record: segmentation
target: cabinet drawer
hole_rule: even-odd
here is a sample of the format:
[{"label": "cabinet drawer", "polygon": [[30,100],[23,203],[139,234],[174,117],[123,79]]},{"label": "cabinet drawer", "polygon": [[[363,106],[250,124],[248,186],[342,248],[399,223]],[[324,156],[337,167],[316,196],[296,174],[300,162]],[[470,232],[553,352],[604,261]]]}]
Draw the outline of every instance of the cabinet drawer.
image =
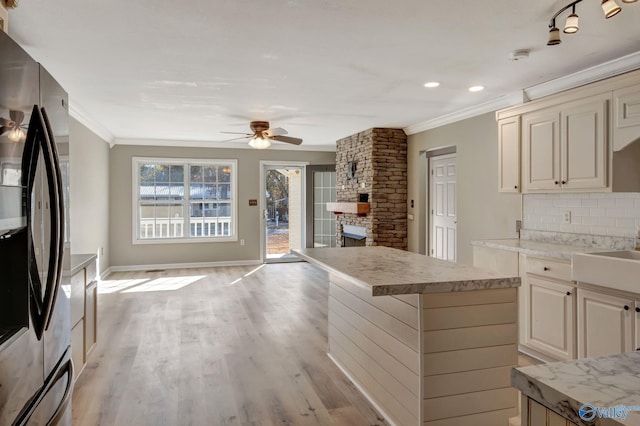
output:
[{"label": "cabinet drawer", "polygon": [[93,282],[97,280],[96,273],[96,262],[94,261],[92,262],[86,266],[86,285],[88,285]]},{"label": "cabinet drawer", "polygon": [[70,303],[71,317],[71,327],[75,326],[84,316],[85,294],[85,271],[84,269],[71,277]]},{"label": "cabinet drawer", "polygon": [[553,278],[566,281],[571,281],[571,265],[570,263],[546,259],[527,256],[526,267],[526,272],[529,273],[545,277]]}]

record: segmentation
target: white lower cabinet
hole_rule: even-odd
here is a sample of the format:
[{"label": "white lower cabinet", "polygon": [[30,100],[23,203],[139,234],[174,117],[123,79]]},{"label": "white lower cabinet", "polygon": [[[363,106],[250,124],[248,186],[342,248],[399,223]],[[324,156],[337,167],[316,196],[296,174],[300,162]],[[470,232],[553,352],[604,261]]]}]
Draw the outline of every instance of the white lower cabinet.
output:
[{"label": "white lower cabinet", "polygon": [[[579,358],[610,355],[634,350],[634,321],[636,302],[631,298],[580,288],[578,292],[578,354]],[[636,334],[639,332],[636,325]]]},{"label": "white lower cabinet", "polygon": [[575,358],[575,289],[571,284],[527,274],[525,286],[526,300],[525,313],[526,317],[525,336],[523,344],[543,354],[558,360],[569,360]]}]

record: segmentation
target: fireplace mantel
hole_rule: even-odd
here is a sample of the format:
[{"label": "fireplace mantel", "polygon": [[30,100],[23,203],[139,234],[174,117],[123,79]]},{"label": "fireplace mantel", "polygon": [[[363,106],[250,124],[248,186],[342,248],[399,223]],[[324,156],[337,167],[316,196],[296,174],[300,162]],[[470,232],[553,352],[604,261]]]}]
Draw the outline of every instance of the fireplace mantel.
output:
[{"label": "fireplace mantel", "polygon": [[360,215],[366,215],[370,210],[370,203],[360,202],[327,202],[326,205],[327,211],[333,212],[335,214],[339,214],[348,213]]}]

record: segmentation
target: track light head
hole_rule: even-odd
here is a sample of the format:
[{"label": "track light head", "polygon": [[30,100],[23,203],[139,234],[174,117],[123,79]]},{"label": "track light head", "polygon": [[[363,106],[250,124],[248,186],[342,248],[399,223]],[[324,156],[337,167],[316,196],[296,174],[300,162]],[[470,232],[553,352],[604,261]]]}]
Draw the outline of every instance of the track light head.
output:
[{"label": "track light head", "polygon": [[621,10],[620,6],[614,1],[616,0],[602,0],[602,1],[601,5],[606,18],[608,19],[618,14]]},{"label": "track light head", "polygon": [[561,42],[559,29],[555,26],[555,21],[552,26],[550,28],[549,35],[549,39],[547,44],[548,46],[559,45]]},{"label": "track light head", "polygon": [[576,33],[579,29],[579,18],[577,14],[575,14],[575,9],[574,12],[568,16],[563,31],[564,33],[571,34]]},{"label": "track light head", "polygon": [[623,3],[634,3],[638,1],[639,0],[622,0]]}]

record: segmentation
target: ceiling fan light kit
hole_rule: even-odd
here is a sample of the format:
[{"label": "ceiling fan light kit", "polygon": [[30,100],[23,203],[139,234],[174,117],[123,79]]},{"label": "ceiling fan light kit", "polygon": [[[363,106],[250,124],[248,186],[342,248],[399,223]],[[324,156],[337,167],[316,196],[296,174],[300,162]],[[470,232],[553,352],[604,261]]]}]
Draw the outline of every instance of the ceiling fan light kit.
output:
[{"label": "ceiling fan light kit", "polygon": [[[562,8],[552,16],[549,25],[549,37],[547,45],[551,46],[560,44],[561,42],[559,29],[556,26],[556,20],[558,16],[570,8],[573,11],[567,17],[563,32],[567,34],[575,34],[579,29],[579,18],[576,12],[576,5],[584,0],[575,0]],[[615,0],[602,0],[601,5],[605,18],[608,19],[616,15],[622,11],[621,7],[617,4]],[[625,4],[635,3],[639,0],[622,0]]]},{"label": "ceiling fan light kit", "polygon": [[270,139],[267,137],[258,137],[256,136],[251,139],[248,144],[253,148],[256,149],[265,149],[270,147],[271,145]]}]

